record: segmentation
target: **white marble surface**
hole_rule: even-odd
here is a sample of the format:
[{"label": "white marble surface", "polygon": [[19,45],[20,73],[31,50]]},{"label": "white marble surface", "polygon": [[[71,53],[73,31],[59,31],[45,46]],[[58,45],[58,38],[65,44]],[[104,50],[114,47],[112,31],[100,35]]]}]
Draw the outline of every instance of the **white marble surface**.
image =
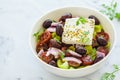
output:
[{"label": "white marble surface", "polygon": [[[96,9],[100,9],[101,7],[100,5],[106,1],[106,5],[110,0],[0,0],[0,80],[100,80],[101,75],[106,71],[111,71],[112,69],[112,64],[116,64],[120,65],[120,36],[119,38],[120,32],[120,21],[118,22],[117,20],[113,20],[113,24],[114,23],[117,35],[117,43],[113,52],[107,61],[105,65],[101,69],[94,73],[90,75],[86,76],[82,78],[76,78],[72,79],[68,78],[64,78],[57,76],[54,75],[47,72],[43,69],[42,69],[40,64],[39,63],[39,62],[32,53],[29,46],[29,33],[34,24],[39,18],[40,16],[48,11],[59,7],[75,5],[80,6],[84,6],[91,7]],[[120,80],[120,71],[117,75],[115,80]],[[120,10],[120,5],[119,3],[119,9],[117,10]],[[120,3],[120,1],[118,0],[117,1]]]}]

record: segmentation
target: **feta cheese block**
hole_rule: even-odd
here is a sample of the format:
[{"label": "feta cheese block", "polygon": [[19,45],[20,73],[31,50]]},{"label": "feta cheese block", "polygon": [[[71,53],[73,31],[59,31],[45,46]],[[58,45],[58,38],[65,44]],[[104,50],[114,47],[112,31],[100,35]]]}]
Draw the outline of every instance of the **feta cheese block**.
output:
[{"label": "feta cheese block", "polygon": [[88,45],[92,45],[92,43],[94,28],[95,23],[94,19],[90,19],[84,18],[83,19],[77,18],[69,18],[71,19],[66,19],[66,22],[65,23],[63,32],[62,37],[62,42],[68,44],[73,44]]}]

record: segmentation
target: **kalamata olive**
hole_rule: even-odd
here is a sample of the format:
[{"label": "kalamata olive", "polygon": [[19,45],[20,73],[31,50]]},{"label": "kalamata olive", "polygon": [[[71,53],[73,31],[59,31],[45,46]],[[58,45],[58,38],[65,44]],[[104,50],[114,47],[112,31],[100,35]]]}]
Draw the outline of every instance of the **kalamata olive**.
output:
[{"label": "kalamata olive", "polygon": [[87,18],[94,19],[95,21],[95,25],[99,25],[100,23],[100,22],[95,16],[91,15]]},{"label": "kalamata olive", "polygon": [[97,48],[97,51],[104,53],[106,55],[107,55],[109,51],[108,50],[108,49],[102,46],[101,46]]},{"label": "kalamata olive", "polygon": [[87,52],[85,48],[81,46],[77,47],[76,46],[75,52],[79,53],[79,54],[83,55]]},{"label": "kalamata olive", "polygon": [[52,23],[52,20],[48,19],[43,22],[43,27],[46,28],[50,27]]},{"label": "kalamata olive", "polygon": [[66,22],[64,21],[68,18],[72,18],[72,14],[71,13],[67,13],[65,14],[62,16],[61,17],[59,20],[60,21]]},{"label": "kalamata olive", "polygon": [[97,41],[98,40],[94,39],[92,41],[92,47],[97,47],[98,45]]},{"label": "kalamata olive", "polygon": [[63,30],[63,25],[62,24],[58,24],[56,27],[56,33],[58,36],[62,36]]},{"label": "kalamata olive", "polygon": [[93,64],[93,61],[89,55],[85,55],[87,56],[83,56],[82,59],[82,65],[85,66]]},{"label": "kalamata olive", "polygon": [[99,61],[105,57],[105,54],[101,52],[97,51],[97,54],[95,59],[94,62],[95,63]]},{"label": "kalamata olive", "polygon": [[56,62],[53,60],[49,62],[49,64],[55,67],[57,66]]},{"label": "kalamata olive", "polygon": [[104,38],[100,37],[96,39],[98,40],[97,41],[100,46],[106,46],[107,44],[107,42]]},{"label": "kalamata olive", "polygon": [[49,45],[50,47],[54,47],[60,49],[62,47],[56,40],[52,39],[51,38]]},{"label": "kalamata olive", "polygon": [[51,60],[55,57],[51,54],[48,56],[46,56],[46,52],[43,52],[40,56],[41,59],[47,63],[49,63],[51,61],[53,61]]},{"label": "kalamata olive", "polygon": [[67,47],[73,46],[71,45],[73,44],[68,44],[62,43],[62,46]]},{"label": "kalamata olive", "polygon": [[79,67],[81,65],[79,63],[72,61],[68,61],[68,64],[73,67]]}]

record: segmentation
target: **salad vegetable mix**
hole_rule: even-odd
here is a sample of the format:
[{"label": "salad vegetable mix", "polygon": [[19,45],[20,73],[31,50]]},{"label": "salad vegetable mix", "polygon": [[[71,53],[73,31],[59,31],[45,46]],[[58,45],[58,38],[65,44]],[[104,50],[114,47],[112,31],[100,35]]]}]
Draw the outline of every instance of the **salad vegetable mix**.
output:
[{"label": "salad vegetable mix", "polygon": [[105,32],[98,18],[93,15],[91,15],[87,18],[83,17],[72,17],[72,14],[70,13],[66,13],[59,18],[58,21],[53,20],[49,19],[46,19],[43,23],[42,28],[38,32],[34,33],[34,35],[36,39],[36,52],[38,53],[38,57],[48,64],[53,66],[56,67],[64,69],[77,69],[82,68],[87,66],[92,65],[96,63],[101,60],[108,54],[110,46],[109,36],[108,33]]}]

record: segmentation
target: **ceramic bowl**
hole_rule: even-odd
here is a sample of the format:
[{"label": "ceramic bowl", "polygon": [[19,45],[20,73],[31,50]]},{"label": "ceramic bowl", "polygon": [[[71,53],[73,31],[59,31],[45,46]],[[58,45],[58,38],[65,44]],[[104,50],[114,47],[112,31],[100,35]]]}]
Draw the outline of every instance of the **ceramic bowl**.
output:
[{"label": "ceramic bowl", "polygon": [[[33,28],[31,32],[30,33],[30,45],[33,53],[39,61],[39,62],[42,66],[43,69],[45,69],[50,72],[56,75],[60,75],[59,76],[72,78],[85,76],[94,72],[98,70],[106,61],[106,60],[110,54],[111,54],[115,44],[115,32],[114,27],[110,20],[105,16],[98,11],[96,10],[84,7],[63,7],[65,8],[61,8],[53,10],[47,13],[42,16],[41,17],[36,23]],[[93,15],[97,17],[99,20],[105,31],[106,32],[108,33],[110,37],[110,41],[111,45],[110,50],[107,56],[103,59],[95,64],[88,66],[84,68],[78,69],[71,69],[67,70],[65,69],[61,69],[56,67],[50,66],[52,65],[47,64],[39,58],[38,57],[36,51],[36,42],[34,37],[33,34],[40,30],[42,28],[42,24],[45,20],[49,18],[50,19],[58,21],[58,20],[63,14],[67,13],[68,12],[72,13],[73,16],[76,17],[74,16],[79,16],[88,17],[89,15]]]}]

